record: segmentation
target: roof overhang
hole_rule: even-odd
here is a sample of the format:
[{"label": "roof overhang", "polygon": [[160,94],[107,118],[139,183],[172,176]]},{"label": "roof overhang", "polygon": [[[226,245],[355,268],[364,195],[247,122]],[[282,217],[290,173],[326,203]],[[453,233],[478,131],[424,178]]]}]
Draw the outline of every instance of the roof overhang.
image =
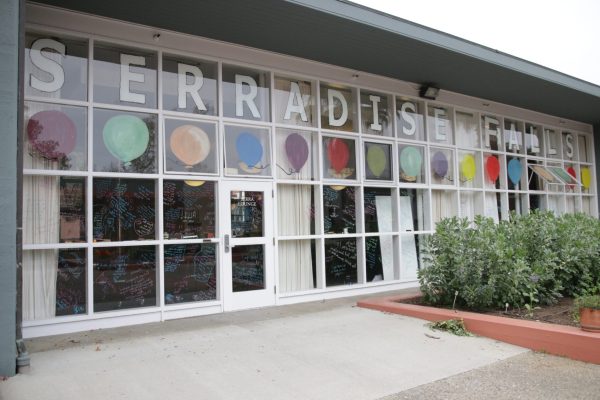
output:
[{"label": "roof overhang", "polygon": [[600,87],[544,67],[444,33],[346,1],[338,0],[226,0],[199,1],[195,0],[161,1],[135,0],[122,1],[40,0],[39,3],[154,27],[243,45],[326,63],[415,83],[434,83],[442,89],[524,108],[560,117],[592,124],[600,124]]}]

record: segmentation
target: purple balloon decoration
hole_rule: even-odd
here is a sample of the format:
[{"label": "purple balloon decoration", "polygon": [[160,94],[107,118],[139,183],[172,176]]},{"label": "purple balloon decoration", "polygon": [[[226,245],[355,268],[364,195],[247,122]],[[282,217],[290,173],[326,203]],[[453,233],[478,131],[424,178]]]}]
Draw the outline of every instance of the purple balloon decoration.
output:
[{"label": "purple balloon decoration", "polygon": [[308,158],[309,152],[308,145],[306,141],[299,133],[293,133],[288,136],[285,142],[285,148],[287,157],[295,172],[299,172],[306,162]]},{"label": "purple balloon decoration", "polygon": [[61,159],[73,151],[75,147],[77,131],[75,124],[67,115],[59,111],[50,110],[48,111],[41,111],[33,115],[29,120],[27,126],[27,130],[28,138],[32,146],[44,157],[50,159]]},{"label": "purple balloon decoration", "polygon": [[448,161],[444,153],[438,151],[438,152],[434,153],[432,161],[432,168],[435,174],[436,175],[441,178],[445,177],[448,171]]}]

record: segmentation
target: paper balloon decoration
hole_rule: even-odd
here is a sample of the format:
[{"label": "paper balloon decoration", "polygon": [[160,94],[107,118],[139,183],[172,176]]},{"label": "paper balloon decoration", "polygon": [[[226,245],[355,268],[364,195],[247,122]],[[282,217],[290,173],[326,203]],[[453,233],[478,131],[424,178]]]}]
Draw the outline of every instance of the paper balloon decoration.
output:
[{"label": "paper balloon decoration", "polygon": [[140,118],[130,115],[118,115],[109,119],[104,126],[103,131],[103,139],[106,147],[112,155],[121,161],[127,166],[134,160],[141,156],[145,152],[148,147],[149,141],[149,133],[147,125]]},{"label": "paper balloon decoration", "polygon": [[210,140],[205,131],[198,127],[193,125],[184,125],[178,127],[172,131],[169,142],[171,150],[176,157],[185,164],[186,168],[190,168],[195,165],[205,160],[210,152],[211,147]]},{"label": "paper balloon decoration", "polygon": [[497,157],[492,155],[491,155],[486,158],[485,166],[487,175],[487,176],[490,182],[495,183],[499,176],[500,170],[500,165]]},{"label": "paper balloon decoration", "polygon": [[567,171],[572,177],[576,179],[576,173],[575,169],[571,166],[567,168]]},{"label": "paper balloon decoration", "polygon": [[473,180],[476,174],[476,165],[474,156],[470,154],[465,154],[461,161],[461,173],[466,181],[470,181]]},{"label": "paper balloon decoration", "polygon": [[422,154],[417,148],[408,146],[402,149],[399,157],[400,159],[400,166],[404,174],[409,177],[415,177],[419,175],[421,171],[422,159]]},{"label": "paper balloon decoration", "polygon": [[261,160],[263,155],[263,148],[260,142],[257,137],[250,133],[244,132],[238,136],[236,143],[236,150],[239,158],[248,168],[252,168],[256,167]]},{"label": "paper balloon decoration", "polygon": [[438,151],[438,152],[434,153],[432,160],[432,169],[435,175],[441,178],[445,177],[448,171],[448,161],[444,153]]},{"label": "paper balloon decoration", "polygon": [[380,177],[384,171],[387,163],[387,157],[385,152],[381,146],[376,145],[372,145],[368,148],[366,157],[367,161],[367,165],[369,169],[375,177]]},{"label": "paper balloon decoration", "polygon": [[339,174],[347,165],[349,160],[350,154],[348,146],[343,139],[333,138],[329,140],[327,148],[327,154],[331,167]]},{"label": "paper balloon decoration", "polygon": [[581,169],[580,174],[581,178],[581,182],[584,187],[584,188],[589,189],[591,185],[591,174],[589,168],[585,167]]},{"label": "paper balloon decoration", "polygon": [[517,159],[511,159],[508,164],[507,169],[509,179],[511,180],[514,185],[518,184],[521,178],[522,171],[522,167],[521,162]]},{"label": "paper balloon decoration", "polygon": [[33,147],[44,157],[50,159],[60,159],[71,153],[75,147],[77,131],[76,127],[72,120],[65,114],[59,111],[40,111],[32,116],[29,120],[27,126],[28,139]]},{"label": "paper balloon decoration", "polygon": [[299,133],[293,133],[287,137],[285,143],[285,149],[287,157],[291,165],[294,169],[294,172],[299,172],[306,162],[308,158],[309,152],[308,145],[306,141]]}]

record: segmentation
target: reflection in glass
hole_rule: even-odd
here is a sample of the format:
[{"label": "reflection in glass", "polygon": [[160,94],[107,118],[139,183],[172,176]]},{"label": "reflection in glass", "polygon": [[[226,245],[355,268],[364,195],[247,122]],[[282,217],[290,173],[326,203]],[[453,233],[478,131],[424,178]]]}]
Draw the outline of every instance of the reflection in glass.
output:
[{"label": "reflection in glass", "polygon": [[392,160],[392,146],[389,144],[364,142],[365,165],[364,169],[365,173],[365,178],[371,180],[379,180],[392,181],[392,170],[391,166]]},{"label": "reflection in glass", "polygon": [[324,229],[326,234],[352,233],[356,233],[356,208],[355,187],[323,186],[323,193]]},{"label": "reflection in glass", "polygon": [[39,176],[24,175],[23,180],[23,220],[24,224],[23,241],[26,244],[65,243],[78,242],[84,242],[86,238],[86,226],[85,199],[86,189],[85,178],[77,177]]},{"label": "reflection in glass", "polygon": [[321,126],[323,129],[342,130],[340,131],[356,132],[358,127],[357,119],[356,89],[342,87],[338,85],[330,85],[322,83],[320,87],[321,121]]},{"label": "reflection in glass", "polygon": [[[24,74],[25,96],[33,96],[74,100],[87,100],[87,85],[88,45],[87,41],[58,38],[53,33],[51,36],[28,33],[25,37],[25,54],[24,59],[25,69]],[[48,68],[40,69],[40,57],[59,65],[64,75],[64,80],[59,87],[60,79],[53,73],[49,73]],[[64,54],[61,53],[64,47]]]},{"label": "reflection in glass", "polygon": [[133,247],[107,247],[95,248],[93,252],[93,278],[94,308],[95,312],[154,306],[156,305],[156,246],[135,246]]},{"label": "reflection in glass", "polygon": [[95,178],[93,182],[93,235],[94,241],[109,241],[148,240],[155,239],[155,217],[156,213],[155,198],[155,184],[154,180],[111,178]]},{"label": "reflection in glass", "polygon": [[316,279],[317,275],[316,270],[316,249],[315,240],[280,240],[278,243],[279,267],[279,288],[282,293],[310,290],[316,288]]},{"label": "reflection in glass", "polygon": [[355,141],[351,139],[345,139],[334,137],[323,137],[323,165],[324,177],[330,179],[356,179],[356,166]]},{"label": "reflection in glass", "polygon": [[164,239],[215,238],[215,226],[216,222],[215,209],[215,183],[211,181],[185,180],[165,180],[163,184],[163,211]]},{"label": "reflection in glass", "polygon": [[86,249],[48,249],[46,250],[29,250],[23,251],[22,305],[24,321],[49,319],[58,316],[85,314],[87,310]]},{"label": "reflection in glass", "polygon": [[591,162],[592,158],[591,155],[591,151],[590,138],[585,135],[578,135],[578,145],[579,161],[582,162]]},{"label": "reflection in glass", "polygon": [[152,173],[157,172],[157,141],[156,137],[157,127],[157,115],[98,109],[94,109],[94,145],[93,149],[94,171],[109,172]]},{"label": "reflection in glass", "polygon": [[275,79],[274,104],[275,112],[275,121],[278,123],[295,125],[300,126],[316,126],[316,101],[312,82],[300,79],[295,79],[276,76]]},{"label": "reflection in glass", "polygon": [[218,173],[217,157],[218,151],[216,128],[215,123],[206,123],[197,121],[185,120],[165,119],[165,171],[170,172],[200,173],[213,174]]},{"label": "reflection in glass", "polygon": [[231,215],[231,230],[233,238],[250,237],[263,237],[263,204],[264,192],[238,191],[231,191],[230,195]]},{"label": "reflection in glass", "polygon": [[392,127],[392,105],[391,96],[361,90],[360,100],[362,131],[363,134],[367,134],[383,136],[393,136]]},{"label": "reflection in glass", "polygon": [[315,188],[311,185],[284,185],[280,184],[277,191],[278,221],[278,231],[279,235],[290,236],[310,235],[315,233],[315,199],[314,192]]},{"label": "reflection in glass", "polygon": [[165,245],[164,252],[164,282],[165,304],[171,304],[211,300],[215,300],[217,295],[216,254],[216,244],[197,244]]},{"label": "reflection in glass", "polygon": [[326,287],[353,284],[358,282],[357,267],[357,239],[353,238],[347,239],[325,239],[325,251]]},{"label": "reflection in glass", "polygon": [[393,236],[374,236],[365,238],[366,258],[366,278],[367,282],[373,282],[385,280],[394,280],[394,243]]},{"label": "reflection in glass", "polygon": [[223,113],[225,117],[247,119],[261,121],[270,121],[271,116],[270,107],[270,73],[237,66],[223,65],[222,70],[223,106]]},{"label": "reflection in glass", "polygon": [[405,99],[397,98],[396,103],[397,136],[402,139],[421,140],[421,141],[425,140],[424,117],[424,106],[422,102]]},{"label": "reflection in glass", "polygon": [[205,115],[218,115],[217,84],[217,63],[215,62],[184,58],[169,55],[163,57],[162,67],[163,87],[163,109],[173,111],[177,111]]},{"label": "reflection in glass", "polygon": [[24,135],[24,168],[32,169],[67,170],[82,171],[87,170],[87,108],[32,102],[25,102],[24,109],[24,120],[25,124]]},{"label": "reflection in glass", "polygon": [[393,218],[392,195],[391,189],[387,188],[369,188],[365,187],[363,199],[364,203],[364,214],[365,232],[392,232],[394,229],[393,224],[394,218]]},{"label": "reflection in glass", "polygon": [[232,292],[240,292],[256,290],[260,290],[265,288],[264,259],[264,250],[263,245],[239,245],[232,248]]},{"label": "reflection in glass", "polygon": [[527,214],[528,206],[527,201],[528,203],[527,195],[518,193],[512,193],[508,192],[508,208],[509,212],[513,212],[519,215],[523,215]]},{"label": "reflection in glass", "polygon": [[246,127],[227,125],[225,128],[225,159],[226,163],[225,174],[230,175],[259,176],[271,176],[270,145],[270,131],[264,128]]},{"label": "reflection in glass", "polygon": [[94,102],[122,105],[135,106],[149,108],[156,108],[157,104],[157,54],[132,48],[127,48],[109,44],[95,44],[94,49],[94,62],[93,66],[94,86]]}]

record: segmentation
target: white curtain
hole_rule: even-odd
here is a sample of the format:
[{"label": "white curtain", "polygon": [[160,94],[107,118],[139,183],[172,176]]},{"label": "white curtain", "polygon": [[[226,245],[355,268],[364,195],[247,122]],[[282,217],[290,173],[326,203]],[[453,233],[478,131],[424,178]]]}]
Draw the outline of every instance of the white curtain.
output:
[{"label": "white curtain", "polygon": [[[24,244],[42,244],[59,242],[59,221],[60,207],[59,195],[60,178],[48,176],[24,176],[24,205],[23,212],[24,232]],[[50,318],[55,316],[56,291],[56,283],[58,263],[58,250],[28,250],[23,252],[23,320],[30,320]]]},{"label": "white curtain", "polygon": [[[314,188],[310,185],[278,185],[278,224],[280,236],[291,236],[310,235],[311,220],[313,212],[312,207],[311,192]],[[283,292],[306,290],[314,288],[313,277],[312,258],[310,240],[301,240],[283,241],[279,240],[279,257],[280,287]]]},{"label": "white curtain", "polygon": [[486,217],[491,217],[497,224],[499,221],[499,212],[497,198],[497,193],[485,193],[485,213]]},{"label": "white curtain", "polygon": [[455,191],[436,190],[432,190],[432,219],[434,224],[445,218],[451,217],[457,215],[455,196]]}]

